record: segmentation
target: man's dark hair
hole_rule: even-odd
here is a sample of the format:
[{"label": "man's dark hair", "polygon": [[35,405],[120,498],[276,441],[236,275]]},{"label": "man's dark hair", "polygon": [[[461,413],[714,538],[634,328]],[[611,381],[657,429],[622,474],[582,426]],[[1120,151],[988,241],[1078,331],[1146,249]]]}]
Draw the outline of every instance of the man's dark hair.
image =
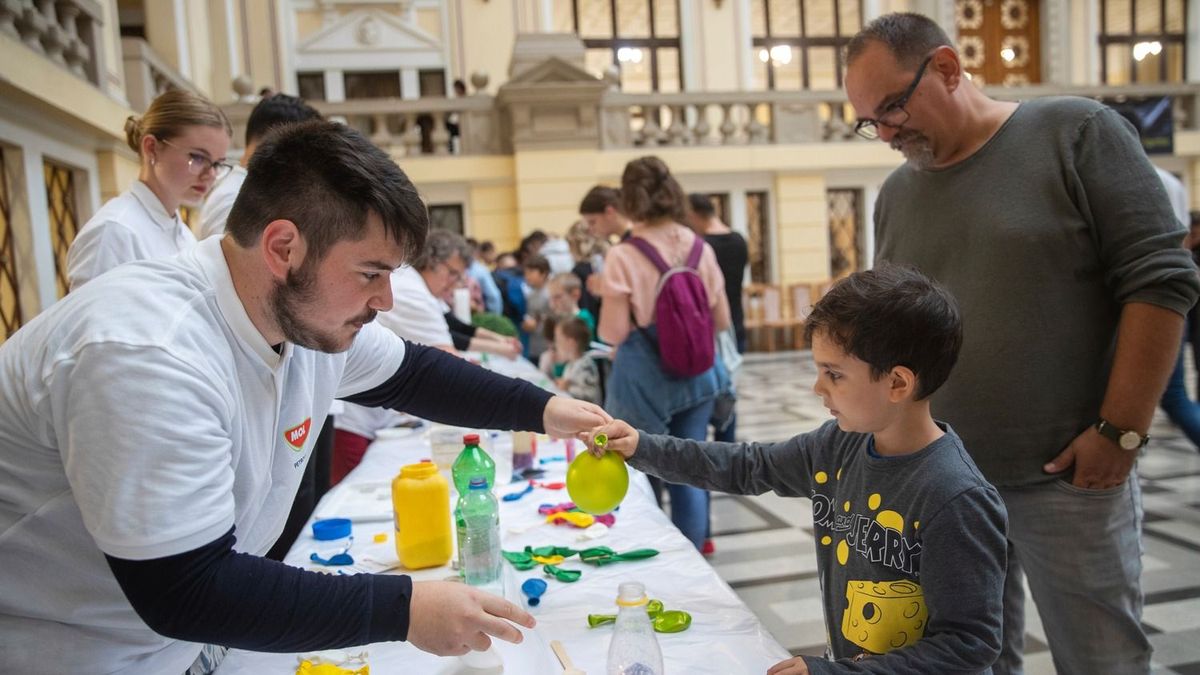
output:
[{"label": "man's dark hair", "polygon": [[550,266],[547,258],[539,254],[530,254],[522,261],[522,269],[539,271],[545,275],[548,275],[550,271]]},{"label": "man's dark hair", "polygon": [[414,258],[422,249],[429,227],[428,211],[412,182],[387,154],[353,129],[338,123],[316,120],[283,126],[271,132],[255,152],[249,164],[247,176],[227,219],[227,232],[244,248],[255,246],[269,222],[281,219],[293,221],[304,238],[313,261],[319,261],[337,241],[360,240],[366,235],[368,212],[378,214],[388,234],[401,246],[406,260]]},{"label": "man's dark hair", "polygon": [[875,269],[853,274],[839,282],[816,304],[806,322],[805,333],[807,340],[818,332],[851,355],[867,363],[875,380],[899,366],[908,367],[917,376],[916,401],[929,397],[946,381],[957,359],[962,342],[962,320],[956,301],[948,291],[911,267],[886,264]]},{"label": "man's dark hair", "polygon": [[300,98],[284,94],[276,94],[261,100],[254,108],[247,121],[245,140],[247,146],[264,138],[274,127],[317,119],[321,119],[320,113]]},{"label": "man's dark hair", "polygon": [[581,202],[579,209],[579,214],[602,214],[610,206],[621,212],[621,194],[620,190],[610,187],[598,185],[590,189]]},{"label": "man's dark hair", "polygon": [[689,205],[692,212],[706,219],[711,218],[715,215],[716,211],[710,196],[703,193],[690,193],[688,196]]},{"label": "man's dark hair", "polygon": [[872,42],[882,43],[902,67],[914,71],[918,69],[922,61],[938,46],[955,46],[942,28],[930,18],[917,13],[906,12],[883,15],[874,20],[856,34],[846,46],[846,64],[852,64]]}]

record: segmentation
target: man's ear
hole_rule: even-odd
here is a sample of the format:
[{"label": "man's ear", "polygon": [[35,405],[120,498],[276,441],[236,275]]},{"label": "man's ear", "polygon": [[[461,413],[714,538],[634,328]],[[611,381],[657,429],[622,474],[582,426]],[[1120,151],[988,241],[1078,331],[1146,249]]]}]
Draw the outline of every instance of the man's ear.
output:
[{"label": "man's ear", "polygon": [[904,366],[895,366],[886,376],[889,382],[889,402],[898,403],[916,396],[917,385],[917,377],[912,370]]},{"label": "man's ear", "polygon": [[948,92],[954,92],[961,84],[963,73],[959,56],[953,48],[943,45],[935,50],[929,68],[938,73],[945,85]]},{"label": "man's ear", "polygon": [[281,281],[286,279],[289,271],[301,268],[307,251],[306,242],[293,221],[280,219],[272,221],[265,228],[259,242],[264,261],[272,276]]}]

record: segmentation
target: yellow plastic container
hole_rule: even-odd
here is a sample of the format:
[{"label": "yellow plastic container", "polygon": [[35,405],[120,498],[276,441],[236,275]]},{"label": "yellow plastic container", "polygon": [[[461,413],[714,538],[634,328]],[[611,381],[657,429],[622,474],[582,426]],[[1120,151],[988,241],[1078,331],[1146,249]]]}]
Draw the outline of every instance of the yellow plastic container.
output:
[{"label": "yellow plastic container", "polygon": [[395,544],[399,560],[407,569],[419,569],[444,565],[450,560],[453,550],[453,538],[449,500],[449,484],[432,462],[423,462],[402,467],[399,475],[393,480],[392,489],[396,531]]}]

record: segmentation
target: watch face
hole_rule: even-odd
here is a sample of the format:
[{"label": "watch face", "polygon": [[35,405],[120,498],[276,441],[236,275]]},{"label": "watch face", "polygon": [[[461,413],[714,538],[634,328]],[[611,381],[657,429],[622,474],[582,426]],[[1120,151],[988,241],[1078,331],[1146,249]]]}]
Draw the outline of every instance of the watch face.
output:
[{"label": "watch face", "polygon": [[1137,432],[1133,431],[1126,431],[1120,435],[1119,444],[1124,450],[1133,450],[1138,448],[1141,443],[1141,438]]}]

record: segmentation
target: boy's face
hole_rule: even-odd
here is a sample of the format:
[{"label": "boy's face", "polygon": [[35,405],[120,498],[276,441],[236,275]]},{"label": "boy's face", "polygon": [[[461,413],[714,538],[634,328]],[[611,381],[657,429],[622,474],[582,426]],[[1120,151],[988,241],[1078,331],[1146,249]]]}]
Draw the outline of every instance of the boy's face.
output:
[{"label": "boy's face", "polygon": [[572,361],[579,358],[581,354],[578,343],[573,339],[567,335],[565,331],[560,327],[556,327],[554,337],[554,347],[556,355],[559,361]]},{"label": "boy's face", "polygon": [[888,427],[897,413],[897,408],[891,398],[891,377],[887,374],[877,380],[872,379],[870,366],[865,362],[847,353],[819,330],[812,337],[812,354],[818,369],[818,375],[813,389],[837,420],[840,429],[847,432],[873,433]]},{"label": "boy's face", "polygon": [[545,284],[548,275],[539,270],[531,268],[525,268],[523,271],[525,282],[531,287],[535,289],[541,289]]}]

